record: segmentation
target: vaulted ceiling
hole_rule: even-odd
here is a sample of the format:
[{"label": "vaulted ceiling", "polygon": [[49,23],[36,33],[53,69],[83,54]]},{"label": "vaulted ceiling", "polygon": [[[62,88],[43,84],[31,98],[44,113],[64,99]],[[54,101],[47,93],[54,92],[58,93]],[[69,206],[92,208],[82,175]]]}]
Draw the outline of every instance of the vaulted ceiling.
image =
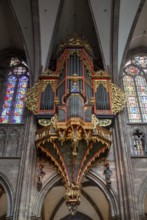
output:
[{"label": "vaulted ceiling", "polygon": [[55,56],[55,52],[60,43],[65,40],[67,36],[75,33],[88,40],[92,47],[94,52],[95,57],[99,62],[100,66],[107,70],[108,66],[113,72],[114,64],[118,72],[126,57],[129,50],[135,50],[135,48],[146,48],[147,44],[147,26],[146,19],[147,1],[141,0],[80,0],[56,0],[52,1],[44,0],[0,0],[0,24],[1,28],[0,43],[0,51],[12,48],[18,51],[24,51],[31,72],[35,80],[38,78],[38,74],[44,69],[48,68],[50,59]]},{"label": "vaulted ceiling", "polygon": [[82,187],[81,196],[81,202],[79,207],[78,208],[78,212],[72,217],[73,216],[68,217],[69,215],[68,207],[66,205],[64,199],[65,188],[62,186],[57,186],[52,189],[46,196],[42,210],[42,216],[44,220],[49,220],[47,219],[53,220],[64,219],[68,220],[69,219],[84,219],[91,220],[89,219],[98,220],[105,220],[109,219],[110,212],[110,208],[108,202],[103,193],[98,187],[94,186],[87,186],[89,185]]}]

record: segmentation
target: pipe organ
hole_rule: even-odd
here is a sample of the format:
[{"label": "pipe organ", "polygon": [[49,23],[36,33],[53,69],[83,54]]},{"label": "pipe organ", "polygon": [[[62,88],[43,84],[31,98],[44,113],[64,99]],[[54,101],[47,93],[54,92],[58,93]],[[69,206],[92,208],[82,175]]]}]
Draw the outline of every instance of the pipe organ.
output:
[{"label": "pipe organ", "polygon": [[39,127],[36,132],[36,138],[35,142],[36,146],[41,152],[52,160],[60,172],[64,180],[66,189],[65,196],[65,200],[71,214],[75,213],[80,202],[80,189],[83,177],[94,161],[98,161],[105,160],[108,154],[111,144],[111,133],[107,127],[111,125],[111,119],[114,118],[115,114],[122,110],[125,104],[126,100],[124,93],[115,85],[111,81],[109,74],[103,70],[96,72],[94,71],[93,60],[93,53],[89,44],[77,37],[78,38],[72,38],[63,44],[61,44],[58,51],[56,71],[46,70],[40,75],[39,80],[34,86],[27,91],[26,98],[26,107],[33,112],[36,118]]}]

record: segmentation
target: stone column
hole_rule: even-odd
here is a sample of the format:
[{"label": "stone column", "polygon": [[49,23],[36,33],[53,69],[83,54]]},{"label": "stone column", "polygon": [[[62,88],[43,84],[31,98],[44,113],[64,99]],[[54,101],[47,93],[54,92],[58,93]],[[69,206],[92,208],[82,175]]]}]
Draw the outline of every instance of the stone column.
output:
[{"label": "stone column", "polygon": [[33,115],[28,115],[26,122],[26,125],[23,140],[23,152],[22,150],[20,169],[19,173],[16,196],[13,219],[16,220],[27,220],[31,219],[30,210],[31,206],[30,202],[32,186],[34,177],[33,172],[33,166],[35,166],[36,152],[34,144],[35,132],[36,129],[34,121]]}]

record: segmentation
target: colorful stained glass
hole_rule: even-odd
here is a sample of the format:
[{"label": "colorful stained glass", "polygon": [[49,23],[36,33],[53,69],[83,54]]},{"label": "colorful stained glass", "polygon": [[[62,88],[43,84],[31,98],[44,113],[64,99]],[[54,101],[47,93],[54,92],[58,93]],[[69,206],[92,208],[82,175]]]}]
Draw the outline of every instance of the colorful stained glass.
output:
[{"label": "colorful stained glass", "polygon": [[133,60],[133,64],[134,63],[139,66],[143,68],[147,68],[147,56],[135,56]]},{"label": "colorful stained glass", "polygon": [[140,122],[141,120],[141,118],[139,108],[137,97],[137,96],[134,85],[134,79],[130,76],[126,76],[128,75],[124,76],[123,80],[124,88],[127,98],[127,104],[129,119],[130,122],[134,122],[135,121]]},{"label": "colorful stained glass", "polygon": [[1,114],[2,116],[0,122],[3,123],[8,123],[10,112],[11,107],[14,95],[14,92],[16,84],[17,78],[15,76],[11,75],[10,76],[8,79],[8,82],[7,87],[6,94],[2,110],[2,114]]},{"label": "colorful stained glass", "polygon": [[0,119],[0,123],[8,123],[9,121],[9,116],[5,115],[6,116],[1,116]]},{"label": "colorful stained glass", "polygon": [[[4,102],[0,119],[0,123],[21,123],[22,121],[23,112],[24,108],[24,97],[28,87],[29,77],[29,72],[28,72],[26,63],[22,61],[22,62],[17,58],[12,58],[10,64],[11,67],[14,67],[10,72],[9,74],[7,87],[6,91],[6,95],[4,99]],[[22,63],[24,65],[19,65]],[[12,104],[13,102],[13,106]]]},{"label": "colorful stained glass", "polygon": [[137,76],[135,79],[137,88],[138,96],[141,110],[143,118],[143,121],[147,121],[145,114],[146,116],[147,112],[147,89],[146,82],[145,78],[141,76]]},{"label": "colorful stained glass", "polygon": [[135,75],[139,74],[140,70],[137,68],[133,66],[130,66],[125,69],[125,70],[128,74]]},{"label": "colorful stained glass", "polygon": [[147,122],[147,112],[146,114],[142,114],[143,120],[145,122]]},{"label": "colorful stained glass", "polygon": [[[124,75],[123,79],[123,83],[126,95],[127,95],[127,104],[129,119],[130,122],[147,122],[147,84],[144,76],[144,72],[147,72],[147,56],[136,56],[131,60],[133,61],[129,60],[125,65],[125,72],[122,74]],[[141,68],[143,68],[143,71],[141,71]],[[133,65],[134,63],[136,66]],[[138,66],[139,68],[136,67]],[[131,64],[132,61],[132,65]],[[127,76],[126,74],[127,72]]]},{"label": "colorful stained glass", "polygon": [[14,73],[18,75],[22,75],[22,74],[26,73],[27,69],[25,67],[21,66],[17,67],[15,67],[13,71],[14,71]]},{"label": "colorful stained glass", "polygon": [[13,123],[21,123],[23,113],[24,105],[24,96],[27,90],[28,84],[28,80],[29,80],[27,76],[23,76],[19,79],[17,93],[15,101],[14,116],[12,120],[13,120]]},{"label": "colorful stained glass", "polygon": [[22,120],[22,116],[16,116],[12,117],[12,123],[21,123]]}]

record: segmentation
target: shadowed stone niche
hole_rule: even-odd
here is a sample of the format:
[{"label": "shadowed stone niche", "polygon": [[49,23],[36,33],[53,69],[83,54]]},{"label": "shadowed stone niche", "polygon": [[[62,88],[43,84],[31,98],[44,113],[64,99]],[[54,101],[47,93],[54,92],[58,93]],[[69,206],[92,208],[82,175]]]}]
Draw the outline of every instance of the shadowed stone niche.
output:
[{"label": "shadowed stone niche", "polygon": [[8,125],[4,124],[0,124],[0,157],[20,157],[21,155],[21,151],[23,146],[24,145],[20,143],[23,141],[23,136],[24,126],[23,124],[19,125],[11,124]]},{"label": "shadowed stone niche", "polygon": [[0,156],[3,156],[4,151],[5,147],[6,137],[6,131],[2,129],[0,131]]},{"label": "shadowed stone niche", "polygon": [[14,130],[9,134],[8,143],[7,156],[17,156],[18,149],[19,139],[20,136],[18,131],[16,129]]},{"label": "shadowed stone niche", "polygon": [[75,215],[71,216],[72,215],[67,215],[67,216],[61,219],[62,220],[76,220],[74,219],[79,220],[93,220],[91,218],[84,214],[79,212],[78,211]]}]

